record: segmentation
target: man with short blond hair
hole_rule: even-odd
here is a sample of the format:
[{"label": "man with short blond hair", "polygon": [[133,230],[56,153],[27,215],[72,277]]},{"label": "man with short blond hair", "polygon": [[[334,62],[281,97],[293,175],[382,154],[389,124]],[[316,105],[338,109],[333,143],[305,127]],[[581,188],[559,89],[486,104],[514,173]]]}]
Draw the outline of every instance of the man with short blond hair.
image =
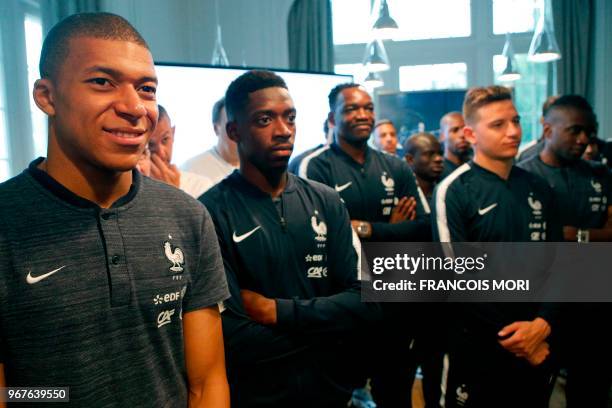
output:
[{"label": "man with short blond hair", "polygon": [[[560,241],[561,231],[552,200],[552,193],[545,181],[513,165],[522,134],[519,115],[513,103],[510,89],[498,86],[469,89],[464,100],[465,135],[474,148],[474,159],[462,165],[436,187],[433,206],[434,237],[441,242],[521,242]],[[447,388],[446,407],[547,407],[550,390],[551,371],[545,365],[550,353],[548,339],[556,313],[555,307],[545,304],[465,303],[453,308],[455,325],[450,343],[450,365]]]}]

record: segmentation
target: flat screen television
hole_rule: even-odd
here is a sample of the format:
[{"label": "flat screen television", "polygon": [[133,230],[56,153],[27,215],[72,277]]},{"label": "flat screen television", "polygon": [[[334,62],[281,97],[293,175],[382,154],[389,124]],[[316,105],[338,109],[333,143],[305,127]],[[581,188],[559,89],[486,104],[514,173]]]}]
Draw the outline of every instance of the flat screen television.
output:
[{"label": "flat screen television", "polygon": [[[158,102],[166,108],[176,129],[173,157],[173,162],[180,166],[188,159],[214,146],[217,140],[212,123],[212,109],[215,102],[223,96],[230,82],[250,68],[218,67],[199,65],[184,65],[165,63],[156,63],[156,69],[159,81],[157,96]],[[324,141],[323,124],[329,111],[327,97],[330,90],[337,84],[353,81],[353,76],[276,70],[272,69],[286,81],[297,111],[296,126],[296,139],[293,156]]]}]

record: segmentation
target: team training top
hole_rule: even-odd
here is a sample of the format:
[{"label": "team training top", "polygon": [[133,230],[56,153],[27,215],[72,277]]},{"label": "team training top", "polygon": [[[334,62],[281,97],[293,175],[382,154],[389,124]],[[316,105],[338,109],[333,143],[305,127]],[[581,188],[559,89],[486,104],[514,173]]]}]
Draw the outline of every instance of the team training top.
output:
[{"label": "team training top", "polygon": [[[208,207],[215,224],[232,297],[225,303],[226,309],[222,314],[230,379],[234,401],[243,406],[247,398],[252,405],[256,401],[277,406],[282,403],[304,406],[304,400],[325,401],[329,394],[350,395],[350,387],[345,384],[350,377],[350,367],[342,359],[351,357],[341,341],[349,336],[356,340],[355,329],[366,330],[368,323],[378,317],[378,305],[361,302],[358,272],[358,259],[347,212],[336,192],[321,184],[301,179],[289,173],[285,190],[276,201],[243,178],[237,170],[199,199]],[[278,323],[273,326],[265,326],[250,319],[246,314],[240,298],[240,289],[249,289],[276,301]]]},{"label": "team training top", "polygon": [[530,159],[519,164],[520,167],[543,178],[547,181],[554,192],[554,196],[559,209],[559,216],[562,224],[586,229],[601,228],[605,225],[608,215],[608,207],[611,203],[612,193],[610,186],[610,174],[607,168],[603,165],[598,166],[581,159],[572,165],[560,167],[554,167],[544,163],[538,155]]},{"label": "team training top", "polygon": [[[340,148],[334,143],[314,151],[302,160],[299,167],[299,177],[318,181],[335,189],[345,203],[351,218],[370,222],[372,226],[371,241],[427,241],[431,240],[429,218],[425,216],[423,208],[418,197],[416,179],[406,162],[398,158],[367,147],[364,165],[357,162]],[[395,204],[404,196],[413,197],[417,200],[417,219],[413,221],[408,220],[394,224],[389,223],[391,212]]]},{"label": "team training top", "polygon": [[72,193],[36,166],[41,162],[41,157],[20,175],[0,185],[0,361],[4,366],[8,386],[41,386],[70,387],[70,406],[89,407],[141,407],[186,406],[188,397],[185,367],[182,314],[214,305],[228,297],[228,292],[213,224],[204,206],[181,191],[133,172],[133,184],[128,194],[117,201],[111,208],[105,209]]}]

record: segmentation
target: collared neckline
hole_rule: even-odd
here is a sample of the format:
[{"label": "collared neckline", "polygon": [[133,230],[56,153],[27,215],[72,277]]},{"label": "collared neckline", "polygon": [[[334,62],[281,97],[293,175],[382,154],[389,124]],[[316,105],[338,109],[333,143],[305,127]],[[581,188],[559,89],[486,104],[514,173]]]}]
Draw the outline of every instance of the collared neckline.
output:
[{"label": "collared neckline", "polygon": [[[28,174],[45,189],[61,200],[75,207],[87,209],[96,209],[100,210],[101,208],[98,204],[77,195],[68,189],[52,177],[46,172],[38,168],[39,164],[46,158],[40,157],[30,163],[28,167],[24,172]],[[116,208],[124,206],[132,201],[138,193],[143,178],[137,170],[132,170],[132,183],[127,194],[121,197],[112,204],[110,208]]]}]

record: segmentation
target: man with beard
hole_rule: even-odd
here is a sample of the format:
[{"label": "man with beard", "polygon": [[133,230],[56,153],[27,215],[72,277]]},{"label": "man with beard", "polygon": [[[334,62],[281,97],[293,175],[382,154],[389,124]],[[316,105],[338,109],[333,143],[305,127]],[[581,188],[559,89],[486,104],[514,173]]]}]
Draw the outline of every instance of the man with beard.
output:
[{"label": "man with beard", "polygon": [[294,145],[296,109],[283,79],[270,71],[248,71],[230,84],[226,93],[227,134],[238,146],[240,168],[199,198],[208,208],[215,224],[232,297],[226,303],[222,316],[233,407],[345,407],[358,378],[349,358],[357,352],[350,345],[379,315],[379,305],[361,302],[357,251],[353,245],[348,214],[337,193],[322,184],[305,180],[288,173],[287,166]]},{"label": "man with beard", "polygon": [[441,178],[443,179],[464,163],[468,161],[472,154],[472,149],[464,134],[464,128],[465,124],[463,116],[460,112],[449,112],[443,116],[440,122],[440,140],[444,145],[444,169]]},{"label": "man with beard", "polygon": [[443,155],[442,148],[438,140],[432,134],[423,132],[412,135],[405,141],[404,146],[405,158],[410,167],[415,174],[419,191],[419,196],[423,207],[426,213],[430,213],[431,200],[435,186],[440,179],[443,171]]},{"label": "man with beard", "polygon": [[[545,147],[538,156],[519,164],[523,168],[546,179],[554,192],[554,197],[559,206],[565,241],[612,241],[612,193],[608,169],[597,163],[591,163],[581,159],[588,144],[595,139],[597,121],[592,108],[585,98],[577,95],[562,95],[550,106],[543,122]],[[608,304],[584,304],[572,303],[564,306],[562,341],[564,361],[568,374],[566,391],[568,407],[578,406],[605,407],[612,378],[609,366],[612,361],[609,345],[610,330],[608,325],[600,325],[601,316],[608,315],[610,311]],[[599,327],[597,336],[586,335],[594,327]]]}]

